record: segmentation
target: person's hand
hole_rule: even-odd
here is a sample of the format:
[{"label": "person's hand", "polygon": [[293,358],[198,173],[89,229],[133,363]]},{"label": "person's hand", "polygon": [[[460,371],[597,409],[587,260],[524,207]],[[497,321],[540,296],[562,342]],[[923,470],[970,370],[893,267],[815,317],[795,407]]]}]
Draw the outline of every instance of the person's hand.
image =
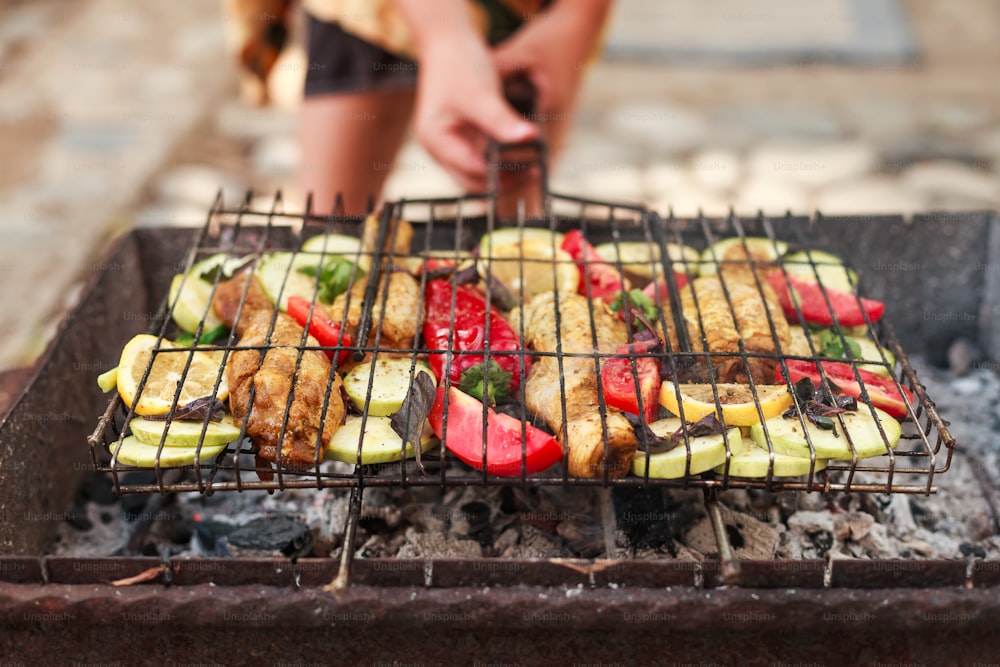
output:
[{"label": "person's hand", "polygon": [[421,53],[415,119],[416,135],[421,144],[459,183],[466,191],[485,191],[487,183],[486,149],[490,138],[502,143],[515,143],[535,139],[538,127],[520,116],[503,98],[501,81],[485,42],[471,31],[455,31],[449,34],[440,34],[425,46]]},{"label": "person's hand", "polygon": [[493,49],[492,58],[498,72],[505,78],[517,72],[525,72],[537,90],[536,112],[540,120],[566,121],[572,109],[580,84],[586,60],[592,51],[608,8],[609,3],[602,0],[591,0],[590,4],[562,2],[541,13]]}]

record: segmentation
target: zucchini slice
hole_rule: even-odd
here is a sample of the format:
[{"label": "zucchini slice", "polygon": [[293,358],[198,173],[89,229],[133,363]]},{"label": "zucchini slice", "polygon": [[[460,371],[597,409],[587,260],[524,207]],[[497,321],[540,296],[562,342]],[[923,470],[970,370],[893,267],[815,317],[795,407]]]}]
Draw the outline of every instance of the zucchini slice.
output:
[{"label": "zucchini slice", "polygon": [[[822,429],[806,420],[806,428],[817,458],[836,460],[853,460],[852,443],[859,459],[887,454],[886,443],[891,448],[896,447],[901,435],[901,427],[899,421],[877,408],[871,408],[859,403],[858,410],[841,413],[843,428],[839,419],[833,419],[837,424],[836,432]],[[776,453],[808,459],[811,453],[799,417],[785,418],[780,416],[765,420],[767,432]],[[759,446],[766,447],[766,439],[763,426],[759,424],[751,427],[750,437]],[[879,424],[885,435],[885,441],[879,430]]]},{"label": "zucchini slice", "polygon": [[[735,427],[728,429],[725,436],[718,434],[689,438],[690,450],[690,474],[699,474],[726,462],[726,440],[734,455],[742,451],[744,444],[739,428]],[[640,450],[635,453],[632,463],[632,474],[643,478],[648,464],[650,478],[673,479],[684,477],[688,469],[688,448],[682,440],[679,445],[668,451],[648,455]],[[679,429],[682,422],[677,418],[665,418],[648,425],[659,437],[668,437]]]},{"label": "zucchini slice", "polygon": [[[754,445],[746,448],[730,460],[729,475],[734,477],[749,478],[767,478],[771,463],[769,451]],[[811,462],[809,458],[803,458],[785,455],[774,451],[773,477],[798,477],[810,474]],[[815,465],[815,472],[819,472],[827,468],[827,460],[817,458]],[[715,467],[715,472],[722,474],[725,470],[725,464]]]},{"label": "zucchini slice", "polygon": [[130,431],[141,443],[158,447],[166,429],[167,433],[164,443],[165,447],[197,447],[199,440],[203,440],[204,446],[213,447],[237,440],[240,434],[240,428],[233,420],[231,416],[227,415],[219,422],[209,422],[202,439],[202,430],[204,423],[200,420],[172,420],[168,430],[166,420],[152,420],[141,417],[137,417],[130,422]]},{"label": "zucchini slice", "polygon": [[835,255],[820,250],[807,250],[789,254],[783,257],[783,266],[786,272],[809,282],[818,282],[828,288],[850,294],[855,293],[858,277],[855,271],[845,266],[840,258]]},{"label": "zucchini slice", "polygon": [[[662,266],[659,245],[641,242],[623,242],[619,243],[607,243],[596,246],[595,250],[604,261],[614,264],[620,262],[624,271],[632,276],[651,280],[662,275]],[[690,246],[667,242],[666,246],[668,255],[673,264],[674,270],[679,273],[698,273],[699,252]]]},{"label": "zucchini slice", "polygon": [[[118,463],[137,467],[152,468],[156,465],[159,447],[141,442],[134,436],[127,436],[120,444],[116,442],[111,444],[111,450]],[[165,447],[160,451],[159,464],[161,468],[185,466],[194,464],[198,458],[199,449],[195,447]],[[225,443],[218,445],[201,447],[199,463],[204,464],[210,464],[227,447]]]},{"label": "zucchini slice", "polygon": [[[404,454],[402,438],[392,430],[389,417],[381,416],[367,416],[363,435],[361,430],[363,417],[350,414],[329,440],[325,449],[327,458],[354,464],[358,463],[358,452],[359,440],[361,445],[361,464],[366,465],[399,461],[403,455],[407,458],[414,456],[413,446],[407,443]],[[424,429],[421,439],[421,453],[426,452],[438,442],[429,424],[425,422]]]},{"label": "zucchini slice", "polygon": [[172,280],[168,296],[172,318],[181,329],[190,333],[196,332],[199,324],[204,317],[203,333],[209,331],[221,325],[221,321],[211,306],[212,284],[202,280],[193,270],[188,274],[176,274]]},{"label": "zucchini slice", "polygon": [[[374,416],[388,416],[399,410],[410,388],[412,359],[399,357],[379,359],[357,365],[344,377],[343,383],[347,394],[356,409]],[[414,376],[418,373],[426,373],[436,382],[434,376],[429,367],[418,362],[413,370]],[[371,379],[371,393],[368,392]]]}]

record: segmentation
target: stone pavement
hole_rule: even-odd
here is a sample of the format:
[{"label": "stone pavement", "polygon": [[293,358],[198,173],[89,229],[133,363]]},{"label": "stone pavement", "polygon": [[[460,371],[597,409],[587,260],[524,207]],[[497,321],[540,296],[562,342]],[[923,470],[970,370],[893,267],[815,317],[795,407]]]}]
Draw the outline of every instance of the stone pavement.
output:
[{"label": "stone pavement", "polygon": [[[112,0],[86,0],[68,9],[54,0],[0,7],[0,132],[6,160],[0,170],[0,224],[5,233],[1,251],[0,368],[29,362],[38,353],[75,291],[99,265],[108,239],[133,225],[201,224],[218,187],[231,202],[251,186],[266,199],[281,187],[289,209],[301,208],[304,198],[295,185],[295,104],[306,60],[300,47],[285,53],[271,91],[280,104],[268,109],[246,108],[237,98],[236,74],[225,54],[217,4],[191,0],[123,5]],[[554,191],[642,202],[681,215],[757,212],[904,213],[931,209],[1000,209],[1000,90],[994,82],[1000,59],[994,27],[1000,23],[1000,6],[978,0],[944,3],[910,0],[911,18],[923,60],[910,66],[847,67],[813,64],[750,68],[691,67],[601,62],[590,72],[568,147],[552,173]],[[457,191],[421,148],[409,143],[386,187],[388,197],[449,195]]]}]

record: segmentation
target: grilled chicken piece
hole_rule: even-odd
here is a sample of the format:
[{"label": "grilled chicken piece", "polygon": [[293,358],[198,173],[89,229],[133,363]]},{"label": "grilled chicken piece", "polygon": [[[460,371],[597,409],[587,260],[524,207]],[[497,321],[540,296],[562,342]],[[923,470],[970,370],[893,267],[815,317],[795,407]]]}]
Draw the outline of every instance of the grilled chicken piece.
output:
[{"label": "grilled chicken piece", "polygon": [[[789,348],[791,339],[788,325],[776,296],[768,283],[762,280],[759,286],[750,270],[727,272],[721,279],[717,276],[701,277],[694,280],[681,291],[681,308],[692,348],[696,352],[726,353],[711,360],[717,383],[747,383],[750,376],[757,384],[773,384],[775,380],[775,359],[749,356],[745,365],[740,355],[740,341],[748,355],[777,353],[775,333],[783,351]],[[771,324],[775,327],[772,335]]]},{"label": "grilled chicken piece", "polygon": [[[392,220],[382,249],[385,253],[392,253],[394,261],[399,261],[409,253],[413,235],[413,227],[408,221],[398,218]],[[374,253],[378,248],[378,234],[381,215],[377,213],[372,213],[365,219],[362,234],[362,248],[365,253]]]},{"label": "grilled chicken piece", "polygon": [[[212,304],[220,318],[239,335],[238,347],[270,346],[265,355],[255,349],[240,349],[231,353],[226,368],[230,392],[230,407],[235,419],[242,420],[250,409],[247,431],[258,449],[258,456],[273,462],[278,461],[279,445],[282,464],[291,467],[313,466],[322,456],[322,446],[343,422],[346,412],[341,390],[342,382],[323,353],[316,350],[303,350],[299,358],[304,330],[287,313],[276,313],[255,277],[247,286],[248,273],[219,284]],[[246,296],[238,322],[235,317],[245,291]],[[281,432],[287,409],[287,423],[283,437]],[[308,338],[307,345],[318,345],[314,339]],[[327,411],[323,417],[323,406],[328,396]],[[271,317],[276,317],[272,330]]]},{"label": "grilled chicken piece", "polygon": [[[525,386],[526,404],[530,410],[544,419],[564,448],[569,450],[569,474],[580,477],[601,477],[606,469],[611,477],[623,477],[629,470],[638,442],[632,427],[618,409],[606,407],[603,419],[598,394],[598,377],[593,356],[563,356],[561,365],[556,356],[542,356],[533,364]],[[591,324],[592,303],[582,295],[559,293],[559,320],[557,326],[555,296],[553,292],[545,292],[533,298],[519,315],[523,323],[525,345],[541,352],[592,355],[594,351],[612,353],[627,340],[626,328],[620,318],[602,305],[593,304],[593,328]],[[605,431],[607,435],[607,452],[605,452]]]},{"label": "grilled chicken piece", "polygon": [[[380,284],[372,310],[372,322],[367,345],[374,346],[376,332],[381,328],[380,349],[412,349],[420,320],[421,295],[419,282],[410,274],[396,271],[381,274]],[[349,291],[338,296],[327,309],[333,322],[344,322],[344,331],[357,341],[357,329],[361,320],[364,298],[369,282],[367,277],[355,282]]]}]

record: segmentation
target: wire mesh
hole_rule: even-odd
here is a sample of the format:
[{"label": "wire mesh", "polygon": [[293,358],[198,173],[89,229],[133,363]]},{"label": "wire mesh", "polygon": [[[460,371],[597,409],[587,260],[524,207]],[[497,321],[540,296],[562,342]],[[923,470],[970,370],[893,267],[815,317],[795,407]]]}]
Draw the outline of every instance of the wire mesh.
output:
[{"label": "wire mesh", "polygon": [[[268,280],[280,303],[288,287],[312,280],[307,318],[326,311],[336,323],[352,322],[353,341],[341,336],[336,345],[321,345],[301,328],[290,341],[281,323],[286,316],[275,308],[253,315],[263,321],[263,340],[249,342],[234,329],[226,339],[207,345],[174,343],[180,298],[165,298],[151,329],[157,342],[138,382],[137,395],[142,395],[157,358],[184,357],[166,421],[168,429],[196,355],[214,354],[220,363],[211,383],[214,397],[227,382],[233,392],[234,363],[256,358],[257,369],[279,356],[290,366],[277,391],[259,378],[250,383],[237,437],[217,453],[203,441],[211,423],[205,415],[193,462],[172,466],[165,462],[171,446],[162,437],[150,466],[156,479],[136,481],[128,473],[135,469],[113,455],[128,436],[136,408],[114,396],[89,441],[94,464],[111,475],[118,493],[195,491],[208,494],[231,490],[382,486],[544,485],[587,486],[651,485],[779,490],[933,493],[935,475],[949,469],[954,443],[887,322],[865,316],[864,325],[852,331],[834,321],[831,335],[846,348],[849,333],[873,340],[879,359],[827,359],[847,366],[862,390],[858,408],[876,415],[862,369],[877,368],[897,391],[910,390],[899,445],[894,446],[876,418],[885,454],[861,459],[840,414],[835,417],[853,455],[847,461],[820,461],[800,407],[789,417],[800,422],[810,452],[808,474],[779,478],[775,463],[778,457],[759,398],[773,380],[755,376],[750,368],[769,364],[789,378],[789,362],[811,362],[825,382],[831,379],[798,301],[787,325],[802,332],[809,354],[782,349],[779,320],[765,307],[766,335],[775,343],[771,351],[756,350],[741,331],[734,351],[712,350],[695,290],[688,288],[694,320],[681,309],[683,287],[711,264],[716,270],[726,307],[736,325],[735,282],[729,269],[748,268],[749,284],[764,298],[766,280],[750,248],[765,239],[782,269],[811,272],[822,285],[833,262],[811,254],[792,262],[786,248],[824,251],[849,260],[834,227],[818,215],[814,219],[729,216],[723,219],[663,217],[637,206],[546,193],[544,216],[499,221],[494,197],[482,196],[396,201],[365,220],[343,215],[285,214],[279,193],[269,211],[252,211],[249,197],[234,209],[217,200],[189,253],[174,294],[184,289],[186,280],[203,280],[209,285],[207,304],[194,329],[194,341],[208,331],[212,304],[226,279],[220,270],[196,277],[192,271],[222,257],[251,276]],[[736,477],[730,470],[739,448],[725,435],[725,464],[693,473],[692,438],[683,433],[684,473],[669,480],[612,467],[615,444],[609,436],[611,409],[602,383],[596,382],[596,416],[600,423],[602,467],[587,477],[569,473],[570,442],[560,463],[539,473],[527,473],[528,424],[544,429],[548,426],[528,410],[526,382],[522,381],[505,408],[522,423],[516,475],[500,476],[486,472],[490,443],[484,428],[479,435],[480,466],[463,464],[448,448],[431,444],[418,458],[399,439],[399,449],[381,464],[362,461],[365,434],[381,417],[373,413],[374,377],[369,377],[365,402],[358,410],[341,394],[338,372],[366,360],[403,359],[410,385],[435,351],[450,360],[478,354],[486,365],[499,358],[490,335],[495,293],[486,290],[487,317],[480,344],[457,346],[454,329],[447,350],[430,349],[422,335],[430,273],[419,267],[451,262],[483,276],[508,275],[515,301],[525,304],[535,292],[567,280],[567,269],[587,275],[605,263],[626,279],[653,284],[654,328],[662,335],[664,347],[650,354],[602,350],[596,310],[604,308],[594,280],[581,279],[579,287],[591,306],[584,321],[563,321],[559,290],[554,291],[555,350],[510,350],[522,379],[528,377],[530,367],[547,357],[558,367],[554,435],[565,444],[573,396],[567,389],[566,369],[588,368],[596,379],[610,358],[627,359],[642,412],[639,364],[652,357],[666,374],[665,390],[680,395],[691,377],[710,385],[713,402],[721,401],[719,367],[744,369],[770,462],[763,478]],[[317,396],[318,430],[307,446],[308,462],[281,455],[262,457],[250,415],[256,403],[269,409],[281,452],[288,434],[300,431],[302,419],[296,408],[296,394]],[[342,403],[360,424],[353,456],[332,462],[322,424]],[[323,269],[330,259],[350,263],[349,290],[331,303],[319,303]],[[529,257],[504,255],[481,243],[501,229],[523,247],[529,240],[540,249]],[[603,253],[575,261],[558,247],[562,235],[576,229]],[[312,386],[301,384],[311,355],[328,355],[331,371]],[[564,351],[563,340],[573,328],[583,327],[593,350]],[[252,280],[245,280],[236,308],[237,322],[253,309]],[[411,302],[395,300],[390,286],[403,274],[413,285]],[[389,333],[404,313],[413,337],[402,341]],[[720,240],[744,250],[742,260],[719,256]],[[843,272],[851,287],[864,294],[864,276],[850,269]],[[510,318],[523,341],[525,332],[523,304]],[[330,244],[341,236],[365,241],[354,246]],[[447,440],[449,401],[445,399],[442,437]],[[820,290],[826,307],[833,313],[832,291]],[[630,337],[642,324],[626,316]],[[175,466],[181,472],[179,480],[163,474]],[[413,221],[411,240],[406,229],[398,220]],[[321,267],[312,273],[299,271],[303,266]]]}]

